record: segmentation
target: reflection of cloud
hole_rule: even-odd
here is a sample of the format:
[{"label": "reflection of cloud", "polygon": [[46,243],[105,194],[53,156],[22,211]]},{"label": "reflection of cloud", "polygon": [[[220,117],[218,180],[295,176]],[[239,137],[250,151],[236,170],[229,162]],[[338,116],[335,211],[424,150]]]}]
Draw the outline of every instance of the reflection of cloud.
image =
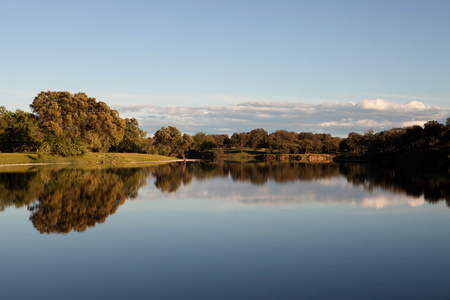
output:
[{"label": "reflection of cloud", "polygon": [[443,110],[436,106],[430,106],[418,101],[410,101],[403,104],[391,102],[383,99],[364,99],[356,103],[331,103],[313,104],[294,102],[285,102],[265,100],[257,101],[250,101],[225,105],[208,105],[197,107],[165,105],[145,105],[137,104],[114,106],[120,113],[122,117],[134,117],[138,119],[142,127],[151,133],[163,126],[176,126],[183,132],[196,133],[202,131],[208,133],[215,133],[224,132],[225,127],[231,133],[236,132],[249,131],[256,128],[263,128],[270,132],[281,129],[296,131],[327,132],[335,135],[346,136],[350,131],[361,132],[373,128],[375,132],[396,127],[401,127],[411,124],[423,125],[424,120],[438,120],[443,122],[446,116]]},{"label": "reflection of cloud", "polygon": [[270,182],[262,186],[252,185],[247,183],[235,182],[230,179],[214,179],[208,180],[208,185],[196,180],[189,185],[181,187],[176,193],[168,194],[162,194],[156,188],[146,189],[146,192],[142,192],[141,197],[147,200],[166,199],[178,200],[187,199],[198,199],[208,201],[227,201],[226,209],[243,205],[272,206],[285,206],[311,204],[330,205],[357,205],[364,208],[375,208],[379,209],[395,205],[408,205],[412,207],[422,206],[425,202],[423,197],[417,198],[411,197],[401,193],[395,194],[379,189],[375,189],[368,195],[362,186],[357,187],[349,185],[344,177],[340,177],[330,179],[318,180],[311,182],[299,182],[280,184]]},{"label": "reflection of cloud", "polygon": [[425,202],[423,197],[419,198],[415,198],[401,195],[397,195],[393,198],[392,196],[388,197],[385,195],[379,195],[374,197],[365,197],[357,204],[362,207],[369,208],[375,208],[380,209],[389,206],[402,204],[406,204],[412,207],[417,207],[422,206]]}]

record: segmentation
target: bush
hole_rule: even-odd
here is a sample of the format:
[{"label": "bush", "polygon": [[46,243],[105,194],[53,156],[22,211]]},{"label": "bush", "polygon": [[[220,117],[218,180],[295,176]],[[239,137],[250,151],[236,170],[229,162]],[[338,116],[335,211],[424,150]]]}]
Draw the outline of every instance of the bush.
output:
[{"label": "bush", "polygon": [[61,137],[55,137],[47,141],[46,145],[42,149],[44,153],[46,152],[56,156],[68,157],[75,156],[83,156],[87,152],[87,148],[81,140],[77,138],[71,139],[73,138],[59,136]]}]

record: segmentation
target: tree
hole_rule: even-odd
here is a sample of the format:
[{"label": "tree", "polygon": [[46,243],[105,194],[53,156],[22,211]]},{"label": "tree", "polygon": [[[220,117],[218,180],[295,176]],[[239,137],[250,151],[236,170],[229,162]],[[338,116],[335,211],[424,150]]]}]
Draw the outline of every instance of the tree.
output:
[{"label": "tree", "polygon": [[381,152],[382,151],[393,152],[401,150],[404,145],[402,145],[402,137],[405,133],[406,132],[404,128],[394,128],[381,132],[376,135],[377,142],[379,144],[377,145]]},{"label": "tree", "polygon": [[424,130],[421,126],[415,125],[414,126],[408,127],[407,127],[404,135],[403,136],[403,142],[402,142],[404,150],[418,149],[422,147],[424,142],[423,140],[424,134]]},{"label": "tree", "polygon": [[249,134],[245,132],[240,132],[242,133],[235,133],[231,136],[230,141],[231,146],[234,147],[242,152],[244,148],[249,142]]},{"label": "tree", "polygon": [[126,125],[125,121],[119,117],[118,112],[109,108],[104,102],[97,102],[95,98],[91,98],[83,93],[78,93],[74,95],[68,92],[52,92],[42,92],[35,98],[30,106],[37,118],[39,126],[46,137],[64,137],[68,139],[73,139],[78,138],[88,147],[95,151],[108,151],[111,146],[115,146],[122,140]]},{"label": "tree", "polygon": [[344,151],[349,152],[355,154],[364,154],[362,150],[361,143],[363,136],[360,134],[355,132],[351,132],[346,139],[342,140],[342,141],[340,145],[340,151]]},{"label": "tree", "polygon": [[444,146],[450,146],[450,117],[446,119],[446,125],[444,127],[443,137],[442,141],[441,141]]},{"label": "tree", "polygon": [[212,134],[210,135],[214,142],[216,148],[223,148],[229,145],[230,139],[228,135],[226,134]]},{"label": "tree", "polygon": [[249,139],[250,147],[255,150],[262,148],[267,148],[268,146],[268,134],[264,129],[260,128],[256,129],[255,129],[250,132]]},{"label": "tree", "polygon": [[176,127],[172,126],[162,127],[161,129],[157,130],[153,139],[154,143],[159,149],[161,153],[167,151],[167,155],[181,155],[184,161],[186,159],[185,154],[190,145],[193,143],[192,137],[186,133],[182,135]]},{"label": "tree", "polygon": [[440,140],[441,136],[441,135],[444,131],[444,126],[438,122],[434,120],[432,120],[424,124],[424,135],[426,146],[434,146],[438,144]]},{"label": "tree", "polygon": [[192,149],[199,152],[203,155],[204,152],[211,149],[215,146],[214,139],[210,136],[209,136],[202,132],[200,132],[195,134],[192,138],[193,138],[193,143],[191,146]]},{"label": "tree", "polygon": [[268,137],[269,151],[277,150],[284,154],[293,153],[295,154],[299,152],[299,145],[298,134],[294,132],[290,132],[285,130],[279,130],[270,134]]},{"label": "tree", "polygon": [[322,147],[315,141],[317,140],[314,134],[310,132],[301,132],[299,135],[299,140],[300,150],[304,152],[305,153],[311,152],[317,148]]},{"label": "tree", "polygon": [[117,147],[120,152],[132,152],[136,153],[143,152],[148,142],[146,138],[146,132],[139,128],[138,121],[134,118],[126,118],[125,121],[126,125],[124,135],[122,140]]},{"label": "tree", "polygon": [[0,151],[14,152],[19,151],[27,151],[39,148],[42,142],[43,137],[40,133],[37,121],[34,115],[17,109],[14,113],[7,111],[4,107],[0,107]]}]

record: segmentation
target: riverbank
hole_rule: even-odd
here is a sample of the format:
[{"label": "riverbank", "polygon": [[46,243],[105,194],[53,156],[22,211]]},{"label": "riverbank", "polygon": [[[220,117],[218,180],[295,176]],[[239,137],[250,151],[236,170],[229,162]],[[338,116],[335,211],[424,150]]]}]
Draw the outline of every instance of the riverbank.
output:
[{"label": "riverbank", "polygon": [[70,164],[74,165],[97,164],[108,164],[141,163],[156,163],[181,161],[180,160],[172,157],[148,154],[130,153],[100,153],[94,152],[88,153],[81,157],[58,157],[46,154],[42,154],[33,152],[29,152],[25,153],[0,153],[0,167],[20,165],[37,165]]}]

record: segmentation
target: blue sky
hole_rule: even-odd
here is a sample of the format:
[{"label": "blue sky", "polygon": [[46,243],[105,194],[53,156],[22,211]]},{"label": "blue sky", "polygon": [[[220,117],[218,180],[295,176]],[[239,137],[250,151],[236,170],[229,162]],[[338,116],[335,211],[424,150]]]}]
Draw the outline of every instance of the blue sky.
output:
[{"label": "blue sky", "polygon": [[121,117],[136,117],[143,128],[151,134],[162,126],[174,125],[184,132],[230,133],[250,130],[261,127],[270,132],[280,129],[298,131],[328,132],[345,137],[351,131],[362,132],[371,128],[377,131],[435,119],[444,123],[450,111],[450,1],[424,1],[300,1],[89,1],[4,1],[0,1],[0,104],[10,110],[29,110],[28,106],[40,91],[56,91],[83,92],[119,110]]}]

